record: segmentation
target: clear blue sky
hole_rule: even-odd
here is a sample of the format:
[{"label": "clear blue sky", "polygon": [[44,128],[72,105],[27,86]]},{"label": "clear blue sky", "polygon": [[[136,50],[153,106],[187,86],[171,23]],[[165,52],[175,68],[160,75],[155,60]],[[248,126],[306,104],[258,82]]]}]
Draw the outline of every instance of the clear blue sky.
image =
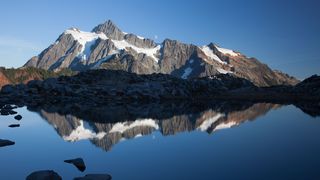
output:
[{"label": "clear blue sky", "polygon": [[85,31],[89,31],[96,25],[110,18],[124,31],[155,39],[159,42],[166,38],[176,39],[186,43],[192,43],[198,45],[204,45],[213,42],[225,47],[239,51],[249,56],[257,58],[274,69],[278,69],[295,76],[301,79],[316,73],[320,74],[320,1],[316,0],[212,0],[124,0],[37,0],[19,0],[1,1],[0,10],[0,66],[11,67],[20,67],[31,57],[38,54],[56,40],[59,35],[66,29],[70,27],[77,27]]}]

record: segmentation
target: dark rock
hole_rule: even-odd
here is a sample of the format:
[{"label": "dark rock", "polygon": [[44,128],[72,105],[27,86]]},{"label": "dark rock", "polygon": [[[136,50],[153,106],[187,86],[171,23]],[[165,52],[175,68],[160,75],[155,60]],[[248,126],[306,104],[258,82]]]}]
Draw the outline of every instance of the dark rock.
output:
[{"label": "dark rock", "polygon": [[15,142],[8,140],[6,140],[0,139],[0,147],[8,146],[16,144],[15,143]]},{"label": "dark rock", "polygon": [[25,178],[27,179],[25,180],[62,180],[61,176],[54,171],[52,170],[40,170],[42,171],[37,171],[33,172]]},{"label": "dark rock", "polygon": [[112,176],[108,174],[88,174],[83,177],[77,177],[73,179],[75,180],[111,180],[112,178]]},{"label": "dark rock", "polygon": [[16,84],[16,89],[19,90],[23,90],[27,87],[26,86],[25,84],[18,84],[17,86]]},{"label": "dark rock", "polygon": [[8,105],[4,105],[2,108],[2,109],[11,110],[17,108],[16,106]]},{"label": "dark rock", "polygon": [[16,115],[14,118],[14,119],[19,120],[23,119],[22,118],[22,116],[20,115]]},{"label": "dark rock", "polygon": [[19,127],[20,127],[20,124],[10,124],[12,125],[7,126],[12,128]]},{"label": "dark rock", "polygon": [[78,170],[82,172],[85,171],[86,167],[84,162],[82,158],[78,158],[74,159],[66,160],[64,162],[72,164],[76,167],[77,167]]},{"label": "dark rock", "polygon": [[28,82],[27,86],[30,88],[37,88],[41,86],[42,85],[42,81],[38,80],[32,80]]},{"label": "dark rock", "polygon": [[14,86],[12,85],[6,85],[1,88],[1,93],[5,94],[9,94],[14,92],[15,90]]}]

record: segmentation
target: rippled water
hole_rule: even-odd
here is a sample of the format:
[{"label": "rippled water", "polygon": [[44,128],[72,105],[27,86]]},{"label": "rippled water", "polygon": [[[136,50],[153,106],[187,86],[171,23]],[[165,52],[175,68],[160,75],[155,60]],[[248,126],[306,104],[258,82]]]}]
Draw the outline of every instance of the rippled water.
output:
[{"label": "rippled water", "polygon": [[[244,107],[225,110],[221,108],[209,108],[199,111],[182,112],[177,113],[159,112],[159,117],[147,111],[140,110],[139,115],[125,114],[114,112],[114,116],[96,114],[99,120],[82,119],[78,116],[66,113],[60,114],[53,110],[35,109],[29,110],[25,107],[15,110],[24,117],[21,121],[14,120],[13,116],[0,116],[0,139],[8,139],[14,141],[15,145],[0,148],[0,156],[1,164],[0,179],[23,179],[32,172],[38,170],[51,169],[56,171],[65,179],[70,179],[90,173],[110,173],[114,179],[202,179],[320,179],[320,173],[320,118],[310,116],[293,106],[284,106],[272,104],[255,104]],[[83,158],[87,167],[84,172],[80,172],[73,166],[62,161],[78,157]],[[21,127],[9,128],[8,124],[19,123]]]}]

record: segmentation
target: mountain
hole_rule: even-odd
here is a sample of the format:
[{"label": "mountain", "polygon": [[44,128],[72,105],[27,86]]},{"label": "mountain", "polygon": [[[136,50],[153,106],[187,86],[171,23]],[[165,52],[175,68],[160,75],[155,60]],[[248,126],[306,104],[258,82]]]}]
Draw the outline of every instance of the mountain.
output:
[{"label": "mountain", "polygon": [[90,69],[104,69],[123,70],[140,74],[144,74],[159,73],[168,74],[185,79],[230,73],[249,80],[258,86],[285,85],[293,85],[299,82],[297,79],[281,72],[272,70],[266,65],[254,58],[250,58],[238,52],[228,49],[223,48],[213,43],[203,46],[182,43],[176,40],[166,39],[161,43],[157,43],[150,39],[121,31],[112,21],[109,20],[93,28],[92,32],[85,32],[75,28],[69,29],[62,33],[57,40],[37,56],[31,58],[24,66],[27,67],[35,67],[43,69],[57,71],[67,68],[77,71],[84,71]]}]

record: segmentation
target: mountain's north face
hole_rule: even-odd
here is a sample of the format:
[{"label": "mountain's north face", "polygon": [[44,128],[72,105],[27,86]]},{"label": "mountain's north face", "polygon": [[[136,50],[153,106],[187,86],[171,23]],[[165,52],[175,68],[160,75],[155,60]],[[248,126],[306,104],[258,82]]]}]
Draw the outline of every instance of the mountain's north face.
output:
[{"label": "mountain's north face", "polygon": [[139,74],[145,74],[158,73],[169,74],[186,79],[198,77],[210,76],[222,73],[224,74],[229,73],[249,80],[259,86],[265,86],[285,84],[285,85],[298,83],[296,79],[278,71],[271,70],[267,65],[260,62],[254,58],[250,58],[238,52],[220,47],[212,43],[201,47],[191,44],[187,44],[174,40],[166,39],[161,43],[157,43],[150,39],[127,33],[120,30],[112,21],[109,20],[104,23],[97,26],[90,32],[84,32],[74,28],[68,29],[51,45],[37,56],[30,59],[24,66],[29,67],[34,67],[56,71],[67,68],[77,71],[83,71],[89,69],[109,69],[122,70]]}]

